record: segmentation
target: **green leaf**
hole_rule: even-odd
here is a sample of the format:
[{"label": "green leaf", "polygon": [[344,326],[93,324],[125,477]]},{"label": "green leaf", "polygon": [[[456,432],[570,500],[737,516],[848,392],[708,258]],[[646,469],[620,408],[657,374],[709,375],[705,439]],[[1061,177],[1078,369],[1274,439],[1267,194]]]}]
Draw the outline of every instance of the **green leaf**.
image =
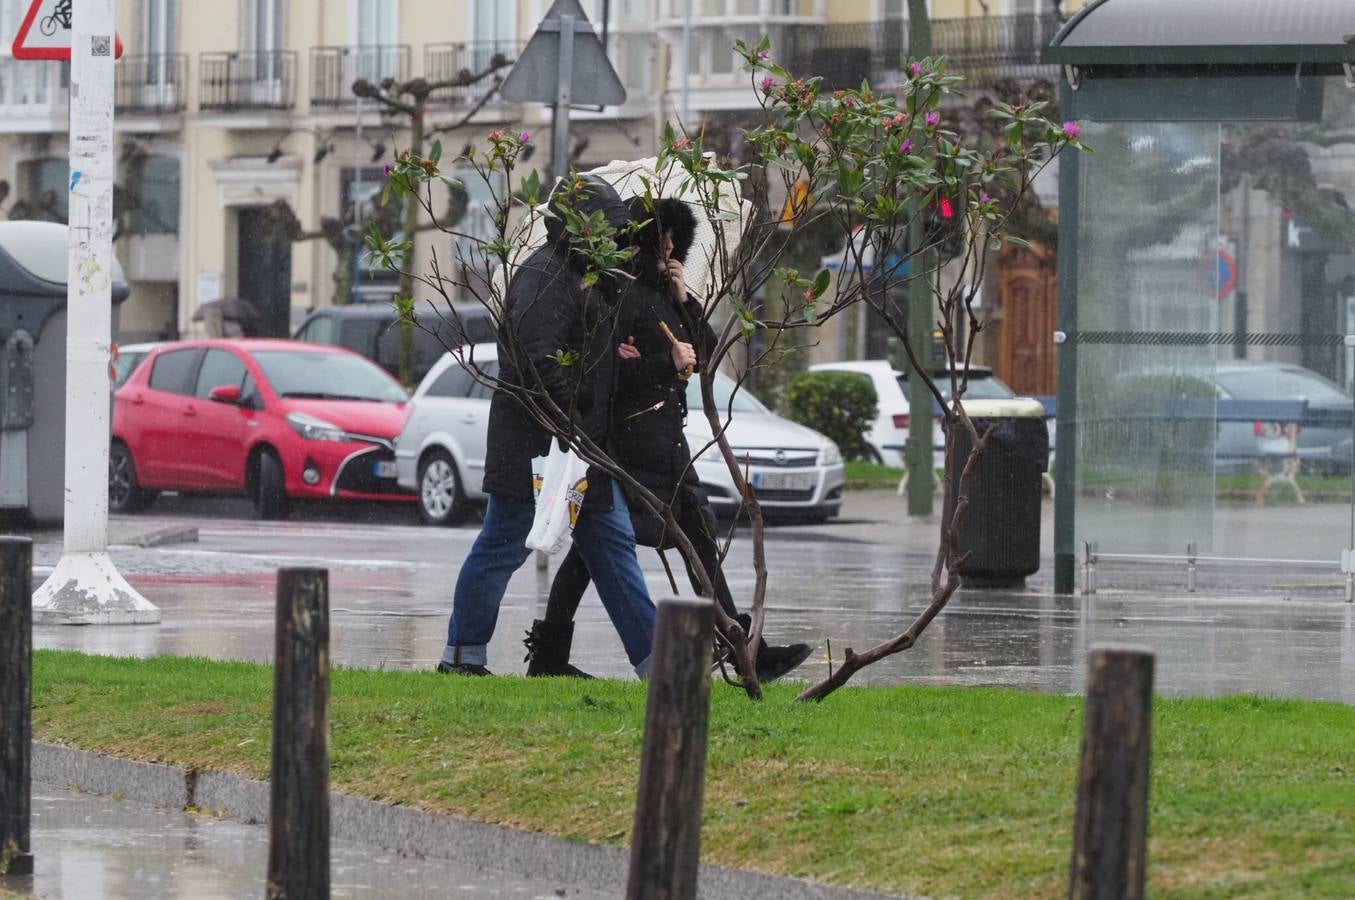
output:
[{"label": "green leaf", "polygon": [[1025,249],[1029,249],[1031,246],[1030,242],[1022,238],[1012,235],[1008,235],[1004,238],[1008,243],[1014,246]]},{"label": "green leaf", "polygon": [[831,278],[831,274],[828,269],[824,268],[818,272],[813,282],[809,292],[809,299],[815,300],[822,296],[826,291],[829,285]]},{"label": "green leaf", "polygon": [[538,201],[541,187],[541,180],[538,172],[534,169],[522,180],[522,192],[528,203],[535,205]]},{"label": "green leaf", "polygon": [[435,163],[439,161],[442,155],[443,149],[440,139],[434,141],[430,152],[429,159]]}]

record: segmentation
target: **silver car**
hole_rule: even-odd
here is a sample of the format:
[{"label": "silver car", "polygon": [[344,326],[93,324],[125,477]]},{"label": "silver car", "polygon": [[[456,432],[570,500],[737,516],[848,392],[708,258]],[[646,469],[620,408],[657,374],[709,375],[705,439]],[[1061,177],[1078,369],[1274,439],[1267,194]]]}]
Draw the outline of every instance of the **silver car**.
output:
[{"label": "silver car", "polygon": [[[483,482],[491,388],[479,381],[448,352],[429,371],[410,400],[411,412],[395,445],[398,484],[417,493],[420,515],[428,524],[452,524],[462,519],[472,506],[485,501]],[[716,401],[723,415],[733,404],[727,434],[738,458],[748,460],[751,480],[765,514],[822,521],[839,513],[846,474],[837,446],[821,434],[777,416],[744,391],[734,392],[734,381],[720,374],[715,381]],[[731,476],[716,447],[710,445],[710,430],[704,415],[691,414],[685,432],[693,453],[700,455],[693,465],[717,510],[733,511],[738,506]],[[475,345],[469,357],[480,371],[491,377],[497,373],[497,345],[492,343]],[[694,411],[701,408],[696,380],[689,383],[689,407]]]},{"label": "silver car", "polygon": [[[1219,401],[1306,401],[1309,419],[1296,432],[1293,452],[1306,468],[1336,472],[1349,472],[1352,460],[1352,435],[1349,425],[1353,399],[1340,386],[1309,369],[1295,364],[1240,361],[1218,365],[1213,375]],[[1281,423],[1262,421],[1233,421],[1220,414],[1215,448],[1216,472],[1238,472],[1250,470],[1259,458],[1282,458],[1291,454],[1288,436]],[[1220,413],[1227,408],[1220,404]]]}]

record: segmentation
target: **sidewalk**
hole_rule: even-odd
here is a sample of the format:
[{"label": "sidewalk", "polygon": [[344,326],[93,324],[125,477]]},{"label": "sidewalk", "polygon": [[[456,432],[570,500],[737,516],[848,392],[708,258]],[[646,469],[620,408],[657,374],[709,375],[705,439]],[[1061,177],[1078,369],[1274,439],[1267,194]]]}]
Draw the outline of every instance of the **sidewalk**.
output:
[{"label": "sidewalk", "polygon": [[[36,857],[33,877],[0,879],[0,887],[53,900],[99,900],[117,898],[156,898],[162,900],[231,900],[263,897],[269,839],[265,828],[208,816],[168,810],[129,800],[117,800],[36,783],[33,787],[32,845]],[[621,893],[602,893],[567,885],[526,880],[499,872],[473,871],[442,860],[405,857],[337,839],[331,845],[332,895],[337,898],[464,898],[550,900],[563,897],[590,900],[619,897]]]}]

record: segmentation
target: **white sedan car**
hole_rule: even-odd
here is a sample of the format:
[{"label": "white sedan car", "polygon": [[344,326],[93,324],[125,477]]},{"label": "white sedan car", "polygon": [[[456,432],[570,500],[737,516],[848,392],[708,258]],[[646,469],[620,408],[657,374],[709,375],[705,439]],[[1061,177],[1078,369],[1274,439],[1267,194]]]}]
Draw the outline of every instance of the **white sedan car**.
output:
[{"label": "white sedan car", "polygon": [[[462,519],[472,505],[484,502],[483,480],[491,387],[480,383],[448,352],[434,365],[412,396],[409,416],[395,446],[399,485],[418,493],[420,515],[428,524],[450,524]],[[735,393],[733,380],[719,374],[714,389],[722,420],[729,418],[727,436],[739,460],[747,460],[750,477],[766,516],[821,520],[838,515],[846,476],[838,447],[823,435],[774,414],[744,390]],[[698,384],[694,378],[689,384],[687,437],[693,453],[700,453],[694,466],[717,511],[733,513],[738,504],[732,478],[712,439],[706,417],[695,412],[700,409]],[[476,345],[470,357],[478,369],[491,376],[497,373],[497,347],[493,343]]]}]

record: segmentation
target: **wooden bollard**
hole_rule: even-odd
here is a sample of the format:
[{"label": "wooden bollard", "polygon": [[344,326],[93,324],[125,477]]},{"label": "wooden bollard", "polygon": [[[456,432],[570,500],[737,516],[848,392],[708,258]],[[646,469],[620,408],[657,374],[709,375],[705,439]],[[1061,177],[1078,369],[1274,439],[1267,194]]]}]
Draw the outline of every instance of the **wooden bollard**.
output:
[{"label": "wooden bollard", "polygon": [[329,722],[329,625],[328,572],[323,569],[295,568],[278,571],[271,783],[270,838],[266,892],[269,900],[320,900],[330,896]]},{"label": "wooden bollard", "polygon": [[626,896],[629,900],[689,900],[696,896],[709,710],[711,651],[714,634],[714,608],[710,600],[673,600],[659,602],[655,631],[643,747]]},{"label": "wooden bollard", "polygon": [[27,875],[33,872],[30,838],[31,778],[32,542],[27,537],[0,537],[0,875]]},{"label": "wooden bollard", "polygon": [[1147,647],[1105,644],[1092,646],[1089,653],[1086,700],[1069,894],[1070,900],[1142,900],[1146,879],[1151,733],[1152,691],[1154,656]]}]

